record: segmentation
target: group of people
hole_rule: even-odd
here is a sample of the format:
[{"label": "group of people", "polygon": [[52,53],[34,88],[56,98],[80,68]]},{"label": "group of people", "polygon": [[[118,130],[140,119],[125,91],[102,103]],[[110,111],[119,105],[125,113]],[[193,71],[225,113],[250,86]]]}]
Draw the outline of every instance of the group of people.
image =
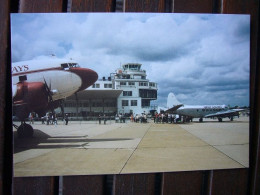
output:
[{"label": "group of people", "polygon": [[[42,124],[45,124],[45,121],[47,125],[58,125],[58,124],[57,120],[58,122],[57,115],[54,113],[47,113],[46,116],[41,117]],[[64,121],[65,121],[65,125],[68,125],[69,117],[68,119],[68,114],[65,114]]]},{"label": "group of people", "polygon": [[174,115],[166,113],[155,113],[154,119],[154,123],[174,123],[175,118]]},{"label": "group of people", "polygon": [[107,121],[106,116],[104,113],[103,117],[100,113],[98,119],[99,120],[99,124],[101,124],[101,120],[103,119],[104,120],[104,124],[106,124],[106,119]]},{"label": "group of people", "polygon": [[139,115],[137,113],[134,117],[133,114],[132,114],[130,118],[132,123],[133,122],[139,123],[137,122],[143,123],[147,123],[147,115],[144,113],[143,113]]},{"label": "group of people", "polygon": [[120,113],[118,114],[116,114],[115,118],[115,122],[125,123],[126,121],[126,116],[124,114]]},{"label": "group of people", "polygon": [[[175,115],[166,113],[158,113],[156,112],[153,118],[155,124],[156,123],[173,123],[176,121],[176,123],[178,119],[175,118]],[[54,113],[47,113],[46,116],[41,117],[42,124],[45,124],[45,121],[47,125],[58,125],[57,119],[57,115]],[[145,113],[141,113],[143,114],[136,114],[134,117],[134,114],[131,114],[130,118],[131,122],[140,123],[147,123],[147,114]],[[120,113],[114,117],[116,122],[125,123],[126,118],[129,118],[124,115]],[[101,121],[104,120],[104,124],[106,124],[106,120],[107,120],[105,113],[104,115],[99,114],[98,118],[99,122],[100,125],[101,123]],[[65,125],[68,125],[69,119],[68,114],[65,114],[63,121],[64,121]],[[29,117],[31,125],[34,121],[34,115],[31,113]]]}]

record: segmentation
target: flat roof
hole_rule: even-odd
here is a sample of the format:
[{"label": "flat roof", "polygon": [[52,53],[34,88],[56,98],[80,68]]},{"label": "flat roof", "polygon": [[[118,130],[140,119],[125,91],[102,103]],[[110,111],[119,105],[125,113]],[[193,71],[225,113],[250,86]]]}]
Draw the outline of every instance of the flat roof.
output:
[{"label": "flat roof", "polygon": [[[113,89],[109,90],[95,90],[87,89],[89,90],[84,90],[77,93],[78,99],[90,99],[97,98],[95,99],[104,98],[110,99],[114,98],[118,98],[120,94],[121,94],[123,90],[117,90]],[[68,96],[67,100],[76,100],[76,99],[75,95],[73,95],[69,97]]]}]

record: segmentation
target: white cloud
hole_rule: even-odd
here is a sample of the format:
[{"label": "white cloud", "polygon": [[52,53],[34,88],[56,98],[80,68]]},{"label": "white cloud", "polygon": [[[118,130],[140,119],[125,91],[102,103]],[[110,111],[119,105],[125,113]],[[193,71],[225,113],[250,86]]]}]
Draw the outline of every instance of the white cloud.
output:
[{"label": "white cloud", "polygon": [[230,93],[237,94],[237,104],[248,104],[249,82],[249,16],[241,15],[161,14],[132,14],[128,13],[104,14],[94,13],[90,14],[15,14],[11,16],[12,30],[12,61],[28,60],[38,56],[54,53],[59,57],[73,58],[79,61],[81,65],[91,68],[97,71],[100,77],[107,76],[123,63],[134,62],[142,63],[150,80],[158,82],[159,87],[158,94],[158,103],[163,103],[169,92],[173,92],[184,101],[188,103],[213,103],[217,99],[226,104],[231,104],[235,101],[230,97]]}]

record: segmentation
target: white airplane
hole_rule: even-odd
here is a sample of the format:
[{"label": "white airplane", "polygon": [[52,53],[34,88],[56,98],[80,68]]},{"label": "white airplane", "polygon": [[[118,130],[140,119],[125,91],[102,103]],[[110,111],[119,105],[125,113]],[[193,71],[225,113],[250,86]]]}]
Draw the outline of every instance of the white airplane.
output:
[{"label": "white airplane", "polygon": [[239,116],[239,112],[245,110],[243,109],[230,109],[225,105],[185,105],[180,103],[177,99],[173,93],[169,93],[167,101],[167,107],[171,109],[166,110],[167,113],[176,114],[187,117],[191,119],[195,118],[199,118],[199,122],[203,122],[203,118],[213,118],[215,117],[219,119],[217,120],[221,123],[223,118],[228,117],[232,122],[234,117],[235,116]]},{"label": "white airplane", "polygon": [[85,89],[95,83],[98,77],[96,72],[87,68],[81,68],[78,63],[72,60],[60,59],[53,57],[48,58],[50,59],[24,61],[12,63],[12,86],[13,108],[13,115],[19,118],[22,122],[17,131],[19,137],[31,137],[33,134],[33,129],[30,125],[25,123],[25,120],[31,112],[35,112],[40,116],[44,116],[48,110],[53,110],[59,106],[60,106],[61,100],[77,92]]}]

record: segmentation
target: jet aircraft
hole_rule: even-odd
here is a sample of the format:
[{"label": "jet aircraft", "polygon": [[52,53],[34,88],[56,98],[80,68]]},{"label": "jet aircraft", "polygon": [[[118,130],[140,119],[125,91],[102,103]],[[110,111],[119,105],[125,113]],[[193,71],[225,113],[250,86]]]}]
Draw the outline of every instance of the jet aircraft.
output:
[{"label": "jet aircraft", "polygon": [[203,122],[203,118],[218,118],[218,122],[222,122],[222,119],[228,117],[232,122],[234,117],[235,116],[239,116],[239,112],[244,110],[242,109],[230,109],[225,105],[185,105],[180,103],[177,99],[173,93],[169,93],[167,101],[167,107],[171,109],[166,110],[167,113],[176,114],[187,117],[188,118],[192,120],[194,118],[199,118],[199,122]]},{"label": "jet aircraft", "polygon": [[59,59],[55,57],[51,57],[43,60],[34,60],[12,63],[12,81],[13,115],[19,118],[21,124],[17,129],[18,137],[31,137],[33,134],[33,128],[24,122],[31,112],[35,112],[40,116],[44,116],[48,110],[53,110],[58,107],[63,99],[89,87],[95,83],[98,77],[97,73],[90,69],[80,67],[76,61],[65,59]]}]

